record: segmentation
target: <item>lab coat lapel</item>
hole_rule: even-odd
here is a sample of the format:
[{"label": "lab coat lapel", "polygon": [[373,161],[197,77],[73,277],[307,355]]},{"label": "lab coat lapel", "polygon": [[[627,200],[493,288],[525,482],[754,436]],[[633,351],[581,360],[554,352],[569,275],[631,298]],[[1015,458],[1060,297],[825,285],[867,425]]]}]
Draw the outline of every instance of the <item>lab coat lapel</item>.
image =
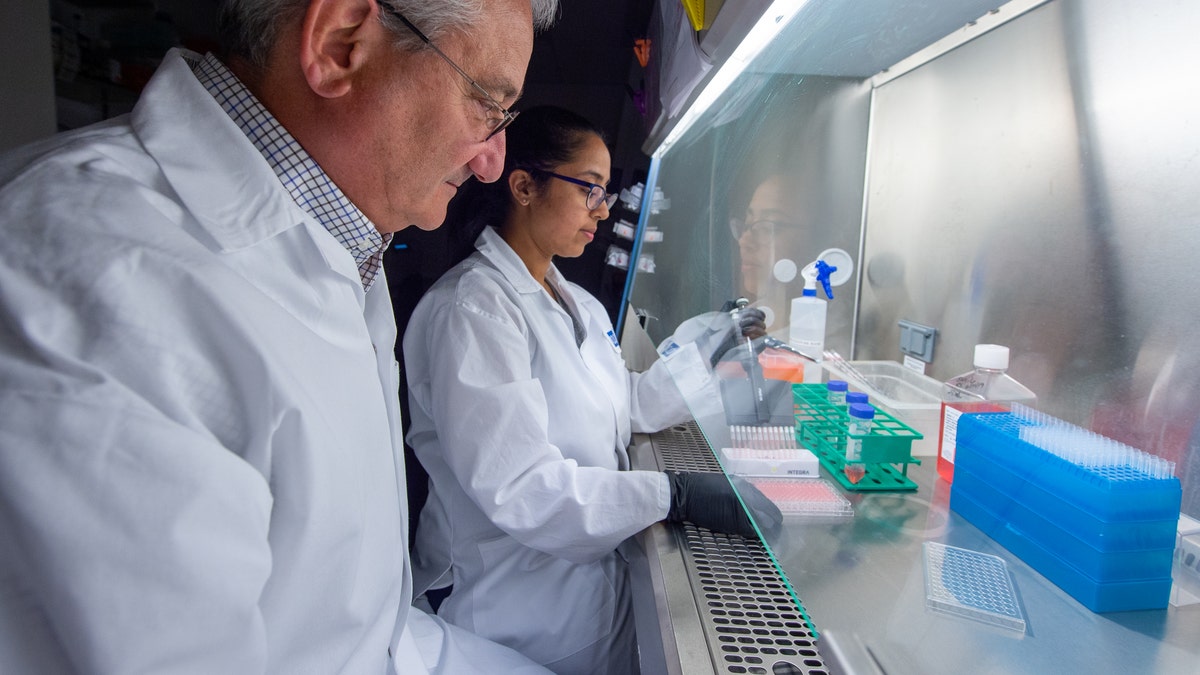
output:
[{"label": "lab coat lapel", "polygon": [[[222,251],[236,250],[270,237],[305,220],[306,214],[295,203],[280,183],[268,163],[194,76],[185,57],[199,57],[175,48],[166,57],[162,66],[148,84],[132,115],[132,126],[148,152],[158,163],[171,186],[200,224],[214,239]],[[209,143],[195,144],[195,138],[211,139]],[[189,128],[191,133],[180,133],[182,128]]]},{"label": "lab coat lapel", "polygon": [[[366,307],[357,266],[348,251],[321,225],[296,204],[265,159],[193,75],[187,60],[199,56],[174,48],[149,83],[133,114],[131,125],[197,223],[210,235],[220,251],[227,253],[247,248],[301,224],[307,226],[329,268],[354,283],[359,307]],[[183,115],[194,133],[181,134],[177,118]],[[210,139],[209,143],[196,145],[195,137]]]},{"label": "lab coat lapel", "polygon": [[521,294],[528,294],[542,291],[540,284],[534,279],[521,259],[492,227],[486,227],[476,241],[476,248],[504,277],[507,282]]},{"label": "lab coat lapel", "polygon": [[[540,283],[534,279],[521,259],[493,228],[487,227],[477,240],[476,245],[481,254],[502,274],[507,282],[520,294],[527,297],[529,302],[544,303],[548,310],[555,313],[564,321],[564,328],[572,344],[574,343],[574,327],[571,319],[557,303],[545,293]],[[551,265],[547,272],[548,280],[558,289],[565,289],[565,282],[555,267]],[[575,309],[574,301],[567,292],[563,292],[564,300]]]}]

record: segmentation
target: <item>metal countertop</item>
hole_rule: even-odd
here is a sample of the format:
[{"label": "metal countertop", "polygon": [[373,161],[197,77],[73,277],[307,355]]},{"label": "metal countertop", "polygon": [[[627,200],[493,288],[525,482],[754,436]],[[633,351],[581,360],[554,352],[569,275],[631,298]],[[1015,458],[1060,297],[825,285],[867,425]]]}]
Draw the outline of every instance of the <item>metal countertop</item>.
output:
[{"label": "metal countertop", "polygon": [[[1095,614],[948,508],[950,485],[938,480],[930,459],[908,470],[919,489],[915,492],[844,493],[854,506],[854,518],[818,520],[787,516],[782,530],[768,541],[769,553],[760,542],[718,536],[692,526],[654,525],[639,536],[640,549],[633,563],[636,614],[646,673],[733,673],[865,675],[1012,674],[1040,673],[1101,675],[1109,673],[1200,674],[1200,606]],[[1024,633],[934,611],[926,607],[923,545],[926,540],[998,556],[1006,562],[1027,627]],[[684,426],[649,436],[636,435],[630,452],[636,469],[719,470],[698,427]],[[813,637],[801,612],[786,613],[792,598],[774,567],[761,567],[775,555],[820,637]],[[673,466],[662,447],[695,445],[683,454],[693,466]],[[713,569],[712,561],[729,567]]]}]

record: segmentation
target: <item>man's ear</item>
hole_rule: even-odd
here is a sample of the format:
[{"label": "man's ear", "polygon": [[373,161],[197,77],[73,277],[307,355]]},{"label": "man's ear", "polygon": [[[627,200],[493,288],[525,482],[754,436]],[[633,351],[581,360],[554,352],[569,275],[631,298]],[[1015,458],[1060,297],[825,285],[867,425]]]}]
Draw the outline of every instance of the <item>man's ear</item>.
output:
[{"label": "man's ear", "polygon": [[384,30],[378,19],[378,7],[373,0],[311,0],[305,13],[300,35],[300,64],[306,80],[313,93],[326,98],[334,98],[344,95],[350,90],[353,77],[366,60],[367,42],[373,35],[378,39],[378,32]]}]

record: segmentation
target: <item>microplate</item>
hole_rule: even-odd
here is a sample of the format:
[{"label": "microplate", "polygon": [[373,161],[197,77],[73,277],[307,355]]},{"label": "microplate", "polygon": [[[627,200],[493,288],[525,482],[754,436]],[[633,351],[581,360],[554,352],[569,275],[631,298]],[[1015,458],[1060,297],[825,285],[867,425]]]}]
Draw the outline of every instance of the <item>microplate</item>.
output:
[{"label": "microplate", "polygon": [[758,490],[778,507],[783,514],[792,515],[845,517],[853,516],[853,508],[849,501],[842,495],[834,484],[827,480],[818,478],[746,477]]},{"label": "microplate", "polygon": [[975,620],[1024,634],[1027,625],[1005,562],[997,556],[933,542],[924,542],[926,605],[933,610]]},{"label": "microplate", "polygon": [[722,448],[721,453],[722,463],[728,472],[742,476],[795,477],[815,477],[819,475],[820,464],[816,456],[808,450],[800,448],[781,448],[773,449],[751,448]]}]

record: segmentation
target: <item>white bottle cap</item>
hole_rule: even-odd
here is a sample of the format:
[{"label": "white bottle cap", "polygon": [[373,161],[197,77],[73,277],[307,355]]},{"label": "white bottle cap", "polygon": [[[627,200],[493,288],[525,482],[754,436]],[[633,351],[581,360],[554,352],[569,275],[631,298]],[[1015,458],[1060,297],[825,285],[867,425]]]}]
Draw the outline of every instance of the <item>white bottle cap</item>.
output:
[{"label": "white bottle cap", "polygon": [[1005,346],[990,344],[980,344],[975,346],[974,357],[974,366],[977,368],[982,368],[994,370],[1007,370],[1009,363],[1009,348]]}]

